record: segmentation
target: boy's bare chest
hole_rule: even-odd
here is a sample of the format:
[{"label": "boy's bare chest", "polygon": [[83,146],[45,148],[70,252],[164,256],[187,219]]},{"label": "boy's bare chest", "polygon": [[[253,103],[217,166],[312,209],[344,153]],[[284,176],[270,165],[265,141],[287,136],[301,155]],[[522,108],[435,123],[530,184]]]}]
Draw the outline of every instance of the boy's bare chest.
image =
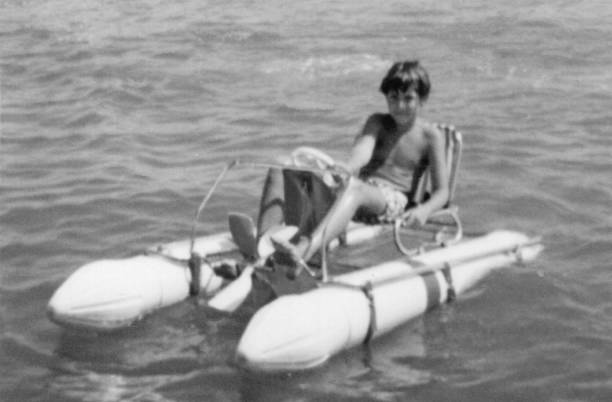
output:
[{"label": "boy's bare chest", "polygon": [[426,156],[426,144],[422,137],[423,136],[405,135],[399,138],[388,137],[383,139],[378,144],[377,154],[385,159],[385,164],[389,164],[408,169],[413,169],[422,164]]}]

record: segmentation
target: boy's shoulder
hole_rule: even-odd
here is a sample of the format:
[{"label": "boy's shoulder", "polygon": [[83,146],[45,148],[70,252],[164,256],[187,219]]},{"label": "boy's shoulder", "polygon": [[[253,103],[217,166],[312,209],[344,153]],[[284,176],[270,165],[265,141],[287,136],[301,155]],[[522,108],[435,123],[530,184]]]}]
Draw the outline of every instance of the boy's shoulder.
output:
[{"label": "boy's shoulder", "polygon": [[389,126],[389,119],[390,115],[385,113],[375,112],[370,115],[366,121],[364,129],[362,134],[377,134],[381,131],[385,129]]},{"label": "boy's shoulder", "polygon": [[373,123],[383,124],[388,120],[390,116],[388,113],[376,112],[370,115],[367,120],[368,123],[372,122]]},{"label": "boy's shoulder", "polygon": [[423,121],[420,122],[420,124],[423,132],[425,136],[428,140],[432,140],[443,139],[443,133],[437,125],[428,121]]}]

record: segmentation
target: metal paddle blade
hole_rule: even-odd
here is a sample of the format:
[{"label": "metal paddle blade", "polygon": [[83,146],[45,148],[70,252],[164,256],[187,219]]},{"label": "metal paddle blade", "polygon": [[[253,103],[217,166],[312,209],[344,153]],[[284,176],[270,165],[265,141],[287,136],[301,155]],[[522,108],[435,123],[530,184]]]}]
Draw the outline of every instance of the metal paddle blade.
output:
[{"label": "metal paddle blade", "polygon": [[240,251],[247,259],[254,260],[258,257],[256,233],[255,225],[249,215],[234,212],[228,215],[229,227],[231,233],[234,241],[237,245]]},{"label": "metal paddle blade", "polygon": [[213,298],[209,300],[208,305],[213,308],[222,311],[229,312],[233,312],[242,304],[249,294],[253,286],[252,277],[255,268],[254,265],[250,265],[245,267],[237,279],[230,283],[216,294]]}]

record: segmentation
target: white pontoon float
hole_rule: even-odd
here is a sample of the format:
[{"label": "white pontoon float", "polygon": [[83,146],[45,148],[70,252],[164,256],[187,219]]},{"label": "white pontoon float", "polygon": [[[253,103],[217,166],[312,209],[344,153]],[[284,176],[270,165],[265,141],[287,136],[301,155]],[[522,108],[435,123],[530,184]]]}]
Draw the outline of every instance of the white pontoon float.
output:
[{"label": "white pontoon float", "polygon": [[237,360],[246,367],[263,371],[294,370],[308,369],[320,365],[333,355],[345,349],[364,343],[397,327],[422,314],[429,309],[443,303],[451,301],[473,286],[493,270],[517,262],[527,262],[533,260],[542,249],[538,239],[530,239],[521,233],[506,231],[495,231],[487,235],[412,257],[384,263],[328,279],[315,289],[302,294],[282,296],[263,307],[255,313],[242,336],[237,349]]}]

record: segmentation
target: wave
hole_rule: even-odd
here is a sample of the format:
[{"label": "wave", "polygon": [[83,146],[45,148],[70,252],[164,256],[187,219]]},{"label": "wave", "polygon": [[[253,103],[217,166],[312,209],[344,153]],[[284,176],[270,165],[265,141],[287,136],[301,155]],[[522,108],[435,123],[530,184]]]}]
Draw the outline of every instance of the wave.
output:
[{"label": "wave", "polygon": [[381,72],[391,64],[391,61],[376,55],[365,53],[359,54],[336,54],[321,56],[313,56],[296,60],[287,58],[272,60],[261,65],[261,70],[266,74],[291,73],[298,73],[311,78],[326,78],[368,73],[373,72]]},{"label": "wave", "polygon": [[87,112],[78,116],[77,116],[72,120],[68,122],[65,126],[67,128],[81,128],[92,125],[97,125],[101,123],[105,120],[105,116],[103,114],[95,112]]}]

